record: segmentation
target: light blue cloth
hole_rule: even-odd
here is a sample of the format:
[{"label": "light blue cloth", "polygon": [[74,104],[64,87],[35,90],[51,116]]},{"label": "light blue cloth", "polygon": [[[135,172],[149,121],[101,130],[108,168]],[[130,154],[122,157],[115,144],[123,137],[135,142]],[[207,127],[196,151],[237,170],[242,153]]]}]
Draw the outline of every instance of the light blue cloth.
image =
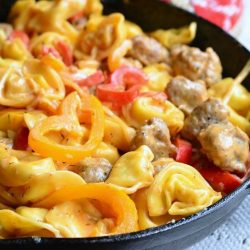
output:
[{"label": "light blue cloth", "polygon": [[227,221],[219,228],[216,231],[200,242],[189,248],[186,250],[250,250],[250,197],[247,197],[240,206],[231,217],[229,217]]}]

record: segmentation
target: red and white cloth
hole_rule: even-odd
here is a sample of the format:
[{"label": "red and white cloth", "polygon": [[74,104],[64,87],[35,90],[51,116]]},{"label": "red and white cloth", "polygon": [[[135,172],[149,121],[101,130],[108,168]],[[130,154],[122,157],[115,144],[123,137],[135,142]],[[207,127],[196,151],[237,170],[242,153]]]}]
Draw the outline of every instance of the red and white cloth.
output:
[{"label": "red and white cloth", "polygon": [[199,15],[229,32],[240,40],[244,45],[250,49],[250,0],[162,0],[164,1],[178,6],[186,9]]},{"label": "red and white cloth", "polygon": [[239,21],[243,11],[243,0],[165,0],[168,2],[182,7],[194,12],[203,17],[214,23],[224,29],[230,31]]}]

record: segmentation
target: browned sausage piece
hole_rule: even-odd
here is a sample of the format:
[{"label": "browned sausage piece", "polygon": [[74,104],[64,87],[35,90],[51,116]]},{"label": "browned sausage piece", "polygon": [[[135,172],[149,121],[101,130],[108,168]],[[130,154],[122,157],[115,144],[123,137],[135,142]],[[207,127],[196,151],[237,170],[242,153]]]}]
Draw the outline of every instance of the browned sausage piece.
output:
[{"label": "browned sausage piece", "polygon": [[206,86],[203,81],[192,81],[182,76],[178,76],[173,78],[167,86],[166,90],[167,94],[167,95],[172,103],[173,103],[183,111],[187,114],[190,114],[194,108],[204,102],[208,98]]},{"label": "browned sausage piece", "polygon": [[171,143],[169,130],[165,122],[159,118],[154,118],[149,120],[146,124],[139,129],[138,130],[134,139],[132,143],[132,149],[135,149],[142,145],[147,145],[152,151],[156,160],[162,157],[168,157],[176,152],[176,150],[175,146]]},{"label": "browned sausage piece", "polygon": [[202,146],[204,152],[211,161],[215,162],[213,163],[223,170],[233,172],[245,172],[246,168],[245,164],[248,158],[249,148],[249,139],[247,135],[241,130],[237,127],[228,122],[228,123],[211,124],[206,128],[201,131],[198,138]]},{"label": "browned sausage piece", "polygon": [[218,82],[221,78],[222,70],[222,66],[220,60],[218,56],[212,48],[207,48],[205,53],[198,48],[190,47],[186,45],[175,45],[171,50],[171,58],[173,70],[175,75],[182,75],[194,81],[198,80],[202,80],[206,82],[207,88]]},{"label": "browned sausage piece", "polygon": [[191,140],[196,139],[199,134],[201,130],[207,127],[211,124],[219,123],[223,122],[227,122],[228,112],[227,108],[224,106],[222,102],[217,99],[211,98],[210,98],[194,109],[190,115],[185,119],[184,126],[182,130],[182,135],[186,138]]},{"label": "browned sausage piece", "polygon": [[80,165],[76,171],[87,183],[92,183],[103,182],[107,179],[112,168],[112,166],[109,162],[109,161],[103,158],[96,158],[88,157],[86,158],[80,162]]},{"label": "browned sausage piece", "polygon": [[168,50],[159,43],[159,42],[152,38],[146,36],[140,35],[133,38],[132,37],[132,41],[133,43],[132,48],[129,52],[128,55],[138,60],[145,65],[148,65],[161,62],[165,62],[168,63],[169,61],[169,54]]}]

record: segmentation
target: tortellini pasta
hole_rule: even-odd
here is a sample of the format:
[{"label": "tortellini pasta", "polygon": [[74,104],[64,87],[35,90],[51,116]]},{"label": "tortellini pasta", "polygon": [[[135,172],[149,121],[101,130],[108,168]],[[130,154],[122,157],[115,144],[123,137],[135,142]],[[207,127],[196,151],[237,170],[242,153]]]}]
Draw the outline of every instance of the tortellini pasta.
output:
[{"label": "tortellini pasta", "polygon": [[144,71],[147,75],[149,79],[146,88],[153,91],[164,92],[165,89],[168,83],[171,79],[171,77],[167,70],[168,70],[168,67],[166,65],[162,64],[155,64],[146,67],[143,69]]},{"label": "tortellini pasta", "polygon": [[148,120],[154,117],[158,117],[165,121],[169,128],[171,134],[174,135],[179,132],[182,128],[184,124],[184,116],[183,112],[176,107],[172,103],[167,100],[156,99],[149,97],[139,97],[134,102],[123,109],[123,114],[128,124],[130,124],[137,127],[143,124]]},{"label": "tortellini pasta", "polygon": [[135,201],[138,209],[139,217],[139,225],[143,229],[169,222],[174,219],[179,218],[178,216],[187,216],[200,211],[205,208],[213,204],[221,198],[221,194],[214,191],[196,169],[185,164],[170,161],[155,177],[153,182],[148,189],[138,193],[135,197]]},{"label": "tortellini pasta", "polygon": [[118,160],[120,156],[118,151],[116,147],[110,144],[103,142],[101,142],[99,146],[95,152],[95,154],[93,156],[97,158],[104,158],[108,160],[111,164],[113,164]]},{"label": "tortellini pasta", "polygon": [[57,171],[44,173],[37,175],[31,178],[25,185],[18,187],[14,187],[9,190],[15,198],[20,204],[24,204],[37,202],[41,200],[47,196],[55,191],[71,185],[84,184],[85,182],[79,175],[70,171],[64,170],[60,170],[62,171]]},{"label": "tortellini pasta", "polygon": [[142,146],[134,151],[124,154],[115,164],[106,182],[112,184],[116,186],[120,189],[125,191],[127,193],[133,193],[139,189],[145,187],[149,186],[153,180],[154,169],[151,163],[153,159],[153,154],[150,149],[146,146]]},{"label": "tortellini pasta", "polygon": [[159,41],[165,46],[168,48],[169,48],[174,45],[179,44],[189,44],[194,39],[196,34],[197,24],[193,22],[188,26],[177,29],[162,30],[162,29],[157,30],[149,34],[153,37]]},{"label": "tortellini pasta", "polygon": [[23,61],[32,57],[28,49],[23,42],[19,39],[15,39],[12,41],[8,41],[0,43],[0,56],[2,56],[4,58]]},{"label": "tortellini pasta", "polygon": [[74,0],[69,2],[67,1],[54,1],[50,2],[48,1],[44,1],[36,2],[32,0],[26,0],[24,1],[18,1],[12,9],[10,14],[10,18],[14,24],[14,27],[21,30],[25,29],[30,32],[38,33],[39,34],[43,32],[50,31],[58,32],[60,34],[65,35],[74,43],[77,39],[78,31],[66,20],[85,7],[89,8],[91,5],[90,1],[84,1]]},{"label": "tortellini pasta", "polygon": [[58,107],[58,102],[64,98],[65,94],[65,88],[61,79],[56,71],[47,66],[36,59],[32,59],[27,61],[26,61],[22,68],[9,67],[8,69],[4,68],[0,69],[0,104],[5,106],[19,108],[23,108],[29,105],[38,105],[46,110],[50,112],[54,112]]},{"label": "tortellini pasta", "polygon": [[34,176],[44,173],[48,173],[56,171],[52,158],[42,158],[34,154],[24,151],[20,151],[8,149],[0,145],[0,183],[5,186],[12,187],[24,185]]},{"label": "tortellini pasta", "polygon": [[42,51],[45,47],[50,48],[56,47],[56,44],[60,41],[66,43],[70,48],[71,46],[71,44],[67,37],[62,35],[55,32],[46,32],[36,36],[31,40],[30,47],[30,49],[32,53],[36,56],[39,56],[42,52]]},{"label": "tortellini pasta", "polygon": [[131,127],[130,127],[121,119],[117,116],[110,110],[107,108],[105,108],[106,117],[105,118],[105,123],[104,140],[109,143],[121,150],[127,150],[130,148],[131,142],[135,135],[135,130]]},{"label": "tortellini pasta", "polygon": [[[234,86],[234,90],[228,101],[229,117],[230,122],[231,122],[236,126],[237,126],[249,135],[250,133],[250,123],[245,116],[246,116],[250,109],[250,94],[245,87],[240,84],[236,84],[238,85]],[[219,98],[223,99],[227,98],[227,96],[234,84],[234,79],[230,78],[226,78],[209,88],[208,92],[210,96]]]},{"label": "tortellini pasta", "polygon": [[51,158],[42,158],[35,154],[24,151],[20,151],[8,149],[0,145],[0,184],[3,186],[8,187],[11,193],[15,198],[18,201],[22,204],[32,201],[38,201],[52,192],[58,189],[68,185],[79,184],[85,183],[83,179],[78,175],[74,173],[67,171],[57,171],[56,166]]},{"label": "tortellini pasta", "polygon": [[83,31],[80,37],[80,41],[79,45],[80,51],[82,51],[85,55],[89,55],[96,59],[101,60],[108,57],[122,42],[126,36],[125,32],[124,21],[124,16],[118,13],[114,13],[104,18],[97,27],[93,30],[89,31],[88,29]]},{"label": "tortellini pasta", "polygon": [[62,237],[59,231],[51,225],[45,222],[45,216],[48,211],[45,209],[41,208],[19,207],[14,211],[7,209],[0,209],[0,223],[1,225],[0,236],[4,238],[22,236],[29,236],[33,235],[46,237]]}]

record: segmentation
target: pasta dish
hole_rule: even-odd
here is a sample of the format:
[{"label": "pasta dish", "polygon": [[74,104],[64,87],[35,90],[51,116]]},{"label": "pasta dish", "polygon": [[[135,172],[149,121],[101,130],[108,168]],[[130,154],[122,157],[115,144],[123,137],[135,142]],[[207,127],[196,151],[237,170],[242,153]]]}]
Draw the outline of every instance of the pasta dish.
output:
[{"label": "pasta dish", "polygon": [[241,84],[250,70],[249,62],[236,78],[222,78],[222,65],[219,57],[212,47],[204,51],[191,45],[196,33],[196,22],[177,29],[160,29],[146,33],[136,24],[129,21],[120,13],[102,14],[103,6],[99,0],[61,0],[49,1],[19,0],[13,6],[9,15],[9,23],[0,23],[0,235],[1,239],[32,236],[65,238],[84,237],[94,237],[134,232],[176,221],[203,210],[237,188],[249,176],[250,92]]}]

